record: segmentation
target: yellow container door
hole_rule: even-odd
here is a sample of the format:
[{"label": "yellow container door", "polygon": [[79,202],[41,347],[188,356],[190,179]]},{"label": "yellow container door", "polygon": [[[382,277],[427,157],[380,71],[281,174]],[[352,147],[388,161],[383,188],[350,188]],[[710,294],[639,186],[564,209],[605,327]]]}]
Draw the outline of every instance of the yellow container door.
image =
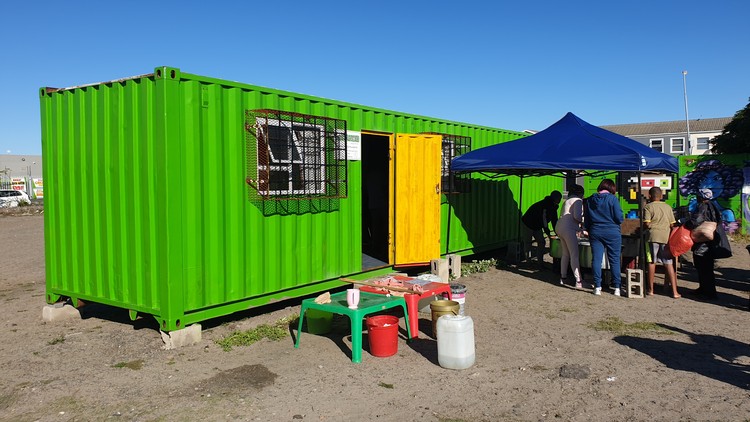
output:
[{"label": "yellow container door", "polygon": [[401,134],[396,136],[395,149],[395,163],[393,175],[394,179],[393,183],[395,196],[393,204],[395,265],[427,263],[440,257],[440,202],[441,156],[442,137],[438,135]]}]

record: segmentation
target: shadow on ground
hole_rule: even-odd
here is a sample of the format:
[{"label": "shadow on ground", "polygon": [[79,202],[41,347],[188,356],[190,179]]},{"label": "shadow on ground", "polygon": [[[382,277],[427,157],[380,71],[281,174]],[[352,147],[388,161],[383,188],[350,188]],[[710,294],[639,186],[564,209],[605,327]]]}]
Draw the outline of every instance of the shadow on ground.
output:
[{"label": "shadow on ground", "polygon": [[660,362],[669,368],[676,370],[695,373],[710,378],[744,389],[750,389],[750,360],[747,344],[720,336],[699,334],[691,332],[667,325],[660,324],[664,329],[688,335],[693,343],[664,339],[658,339],[627,336],[620,336],[613,338],[616,342],[645,354]]}]

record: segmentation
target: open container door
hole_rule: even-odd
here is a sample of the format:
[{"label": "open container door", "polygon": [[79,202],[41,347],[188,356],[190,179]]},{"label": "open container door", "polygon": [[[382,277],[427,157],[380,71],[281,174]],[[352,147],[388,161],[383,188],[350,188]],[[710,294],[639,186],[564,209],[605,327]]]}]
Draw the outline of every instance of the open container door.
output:
[{"label": "open container door", "polygon": [[421,264],[425,264],[440,257],[440,213],[441,153],[442,139],[441,135],[398,134],[395,141],[394,192],[395,197],[393,202],[395,266],[399,266]]}]

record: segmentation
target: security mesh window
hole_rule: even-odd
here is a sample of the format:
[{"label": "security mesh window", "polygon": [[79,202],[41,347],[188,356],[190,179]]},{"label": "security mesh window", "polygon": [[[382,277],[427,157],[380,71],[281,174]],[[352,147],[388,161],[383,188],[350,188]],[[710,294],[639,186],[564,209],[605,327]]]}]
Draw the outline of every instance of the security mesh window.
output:
[{"label": "security mesh window", "polygon": [[450,168],[452,159],[471,151],[471,138],[462,136],[436,133],[424,133],[427,134],[436,134],[442,136],[441,173],[441,193],[468,193],[470,185],[470,174],[457,174],[451,173]]},{"label": "security mesh window", "polygon": [[246,111],[245,126],[247,134],[248,168],[247,183],[252,189],[251,196],[256,195],[263,199],[344,198],[347,194],[346,133],[346,121],[272,110]]},{"label": "security mesh window", "polygon": [[655,150],[661,152],[663,152],[663,139],[650,139],[650,147]]},{"label": "security mesh window", "polygon": [[697,137],[696,148],[697,150],[701,150],[704,151],[709,149],[709,138],[707,137],[699,137],[698,139]]}]

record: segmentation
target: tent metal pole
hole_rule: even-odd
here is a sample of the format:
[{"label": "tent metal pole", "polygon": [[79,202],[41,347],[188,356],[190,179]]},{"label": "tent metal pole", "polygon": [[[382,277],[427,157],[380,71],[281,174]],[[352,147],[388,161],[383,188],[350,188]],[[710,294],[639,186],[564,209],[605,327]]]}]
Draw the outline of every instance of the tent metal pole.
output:
[{"label": "tent metal pole", "polygon": [[450,240],[451,228],[452,210],[453,212],[452,202],[449,195],[445,195],[448,206],[447,231],[446,229],[446,248],[445,253],[450,255]]},{"label": "tent metal pole", "polygon": [[644,242],[645,238],[644,234],[643,209],[643,205],[641,189],[641,182],[642,172],[638,172],[637,183],[638,183],[636,191],[638,203],[639,217],[639,251],[638,256],[639,260],[639,264],[638,268],[642,270],[645,274],[646,269],[645,264],[645,248],[646,246]]},{"label": "tent metal pole", "polygon": [[[523,184],[524,176],[520,174],[519,198],[519,204],[517,218],[518,216],[517,223],[517,243],[521,251],[521,254],[525,254],[524,248],[521,239],[521,231],[522,213],[522,209],[523,201],[522,203],[523,193]],[[519,255],[519,263],[521,257]]]}]

